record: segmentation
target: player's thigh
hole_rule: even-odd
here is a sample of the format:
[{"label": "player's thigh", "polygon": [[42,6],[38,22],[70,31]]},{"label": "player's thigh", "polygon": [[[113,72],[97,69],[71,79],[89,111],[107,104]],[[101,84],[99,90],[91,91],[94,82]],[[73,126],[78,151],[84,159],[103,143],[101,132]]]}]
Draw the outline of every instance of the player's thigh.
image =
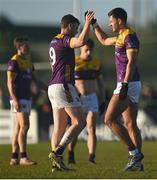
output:
[{"label": "player's thigh", "polygon": [[81,106],[79,107],[65,107],[65,110],[68,115],[71,119],[72,124],[75,123],[79,123],[83,122],[81,123],[85,122],[85,114]]},{"label": "player's thigh", "polygon": [[28,128],[30,124],[29,119],[29,113],[25,112],[16,112],[16,120],[20,126],[21,127],[27,127]]},{"label": "player's thigh", "polygon": [[111,99],[107,108],[107,110],[105,114],[105,121],[109,120],[113,120],[117,118],[127,107],[129,103],[130,102],[128,97],[124,100],[120,100],[119,97],[119,95],[113,94],[112,98]]},{"label": "player's thigh", "polygon": [[67,121],[68,117],[66,112],[65,112],[64,108],[53,108],[53,115],[54,129],[58,130],[61,129],[59,130],[64,130],[65,129],[67,125]]}]

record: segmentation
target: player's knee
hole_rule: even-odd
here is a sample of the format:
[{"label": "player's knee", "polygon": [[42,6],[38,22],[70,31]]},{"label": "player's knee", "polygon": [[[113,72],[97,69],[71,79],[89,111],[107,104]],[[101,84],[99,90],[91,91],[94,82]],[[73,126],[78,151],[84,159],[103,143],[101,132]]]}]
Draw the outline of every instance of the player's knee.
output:
[{"label": "player's knee", "polygon": [[127,129],[131,129],[130,128],[132,125],[133,124],[129,121],[125,122],[124,121],[124,125]]},{"label": "player's knee", "polygon": [[112,128],[112,122],[107,120],[105,120],[105,124],[110,128]]},{"label": "player's knee", "polygon": [[95,134],[95,127],[93,125],[89,125],[88,127],[87,125],[87,133],[90,134]]},{"label": "player's knee", "polygon": [[113,120],[111,118],[107,117],[105,117],[104,122],[109,128],[112,128],[113,122]]},{"label": "player's knee", "polygon": [[25,124],[21,126],[20,130],[25,133],[29,130],[29,124]]},{"label": "player's knee", "polygon": [[138,128],[136,123],[134,123],[130,120],[131,121],[124,122],[124,126],[128,129],[133,129],[131,130],[136,129]]},{"label": "player's knee", "polygon": [[78,119],[76,119],[73,123],[74,126],[78,126],[77,127],[82,129],[83,128],[86,126],[86,121]]},{"label": "player's knee", "polygon": [[16,128],[14,130],[14,136],[18,136],[20,129],[20,127]]}]

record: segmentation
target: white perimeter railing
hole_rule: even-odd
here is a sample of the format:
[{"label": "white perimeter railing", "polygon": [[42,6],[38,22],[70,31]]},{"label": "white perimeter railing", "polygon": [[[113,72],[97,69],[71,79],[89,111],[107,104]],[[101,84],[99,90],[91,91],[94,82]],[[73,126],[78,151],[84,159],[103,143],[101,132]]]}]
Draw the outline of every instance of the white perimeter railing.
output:
[{"label": "white perimeter railing", "polygon": [[[157,139],[157,123],[154,123],[143,110],[139,110],[138,112],[137,121],[138,126],[141,132],[142,138],[143,139],[152,140]],[[101,125],[97,125],[96,130],[97,140],[103,140],[107,141],[118,140],[118,139],[106,125],[102,124]],[[87,138],[87,133],[86,128],[80,133],[79,138],[79,139],[84,140],[88,139]],[[54,125],[50,126],[50,131],[49,137],[51,137],[51,133],[53,126]]]},{"label": "white perimeter railing", "polygon": [[[10,112],[10,110],[0,110],[0,144],[10,144],[11,142],[13,132],[14,120],[13,113]],[[143,110],[139,110],[137,120],[138,125],[141,131],[142,139],[157,139],[157,124],[154,124]],[[38,132],[38,119],[37,112],[34,110],[31,111],[30,120],[30,128],[28,132],[27,141],[29,143],[36,143],[39,141]],[[118,140],[118,139],[111,131],[106,125],[102,124],[101,125],[97,125],[96,130],[97,139],[100,140],[112,141],[113,140]],[[87,138],[87,134],[86,127],[81,133],[79,136],[79,139],[82,140],[86,140]],[[53,125],[51,125],[49,129],[49,137],[51,137],[51,136]]]},{"label": "white perimeter railing", "polygon": [[[13,132],[14,124],[14,113],[11,113],[10,110],[0,110],[0,144],[10,144],[11,142]],[[37,114],[35,110],[33,110],[31,111],[30,120],[30,128],[28,132],[27,141],[27,142],[31,144],[32,143],[37,143],[38,141],[38,121]]]}]

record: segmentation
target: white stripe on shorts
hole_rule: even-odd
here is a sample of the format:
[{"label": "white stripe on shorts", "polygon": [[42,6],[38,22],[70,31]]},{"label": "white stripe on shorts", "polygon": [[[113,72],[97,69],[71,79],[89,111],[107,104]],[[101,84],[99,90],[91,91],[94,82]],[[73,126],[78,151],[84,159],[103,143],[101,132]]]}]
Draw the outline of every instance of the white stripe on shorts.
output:
[{"label": "white stripe on shorts", "polygon": [[[128,94],[127,94],[132,102],[134,103],[138,103],[141,90],[141,82],[139,81],[135,81],[133,82],[129,82],[128,85]],[[113,94],[119,94],[120,92],[120,91],[122,84],[123,83],[119,82],[118,81],[116,89],[114,90]]]}]

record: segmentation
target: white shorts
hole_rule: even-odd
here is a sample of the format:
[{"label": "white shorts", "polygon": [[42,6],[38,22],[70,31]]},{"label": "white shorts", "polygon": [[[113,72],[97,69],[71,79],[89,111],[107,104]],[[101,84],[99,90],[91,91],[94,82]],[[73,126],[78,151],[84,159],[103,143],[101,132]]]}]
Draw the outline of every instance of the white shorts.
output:
[{"label": "white shorts", "polygon": [[88,111],[94,112],[98,112],[98,101],[96,93],[91,93],[93,94],[85,95],[84,95],[80,97],[81,99],[82,104],[83,108],[85,111],[86,112],[90,112]]},{"label": "white shorts", "polygon": [[[20,107],[20,111],[18,112],[25,112],[29,114],[30,114],[31,108],[31,101],[30,100],[20,99],[19,102]],[[13,104],[13,100],[10,100],[11,109],[11,113],[12,112],[16,113],[17,112]]]},{"label": "white shorts", "polygon": [[[129,82],[128,87],[128,92],[127,94],[132,102],[134,103],[138,103],[141,90],[141,83],[140,81],[136,81],[134,82]],[[116,89],[114,90],[113,94],[119,94],[120,92],[120,91],[122,84],[123,83],[119,82],[118,81]]]},{"label": "white shorts", "polygon": [[68,84],[69,89],[70,90],[66,91],[63,84],[53,84],[48,87],[48,94],[50,102],[51,102],[52,108],[56,108],[73,107],[77,107],[82,106],[80,99],[77,92],[75,88],[72,84]]}]

